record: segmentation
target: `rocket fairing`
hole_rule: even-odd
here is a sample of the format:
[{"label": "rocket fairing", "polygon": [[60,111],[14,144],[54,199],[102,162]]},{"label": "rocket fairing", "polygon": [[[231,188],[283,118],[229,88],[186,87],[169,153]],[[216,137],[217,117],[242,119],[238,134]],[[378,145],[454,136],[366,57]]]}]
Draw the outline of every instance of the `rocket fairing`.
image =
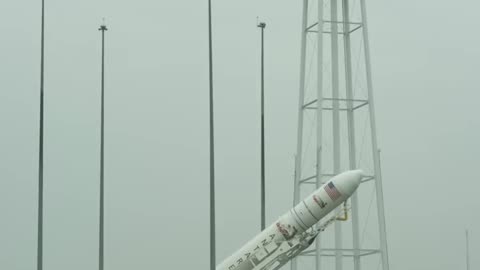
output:
[{"label": "rocket fairing", "polygon": [[352,170],[339,174],[331,179],[282,216],[276,221],[252,239],[239,250],[216,267],[216,270],[277,270],[312,244],[319,231],[313,229],[314,225],[345,201],[354,193],[360,184],[364,175],[361,170]]}]

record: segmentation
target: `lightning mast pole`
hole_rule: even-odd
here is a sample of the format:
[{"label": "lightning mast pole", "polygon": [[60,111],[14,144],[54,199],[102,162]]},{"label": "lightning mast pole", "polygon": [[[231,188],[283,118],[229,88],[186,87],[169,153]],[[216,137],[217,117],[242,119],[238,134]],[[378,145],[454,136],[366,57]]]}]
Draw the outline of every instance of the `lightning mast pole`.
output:
[{"label": "lightning mast pole", "polygon": [[261,28],[261,232],[265,229],[265,173],[265,143],[264,120],[264,30],[267,23],[261,22],[256,26]]},{"label": "lightning mast pole", "polygon": [[102,24],[99,29],[102,33],[102,40],[101,81],[101,131],[100,154],[100,206],[99,229],[99,270],[104,270],[104,96],[104,74],[105,64],[104,66],[105,58],[105,31],[107,31],[107,28],[105,24]]},{"label": "lightning mast pole", "polygon": [[215,175],[214,152],[214,129],[213,84],[213,73],[212,30],[212,17],[211,0],[208,0],[208,20],[209,42],[209,106],[210,136],[209,140],[210,146],[210,269],[215,270],[216,266],[216,243],[215,220]]},{"label": "lightning mast pole", "polygon": [[43,151],[44,135],[44,20],[45,2],[46,1],[42,0],[41,15],[41,60],[40,83],[40,113],[39,136],[39,162],[38,181],[39,185],[38,194],[38,223],[37,256],[37,270],[43,270],[43,169],[44,155]]}]

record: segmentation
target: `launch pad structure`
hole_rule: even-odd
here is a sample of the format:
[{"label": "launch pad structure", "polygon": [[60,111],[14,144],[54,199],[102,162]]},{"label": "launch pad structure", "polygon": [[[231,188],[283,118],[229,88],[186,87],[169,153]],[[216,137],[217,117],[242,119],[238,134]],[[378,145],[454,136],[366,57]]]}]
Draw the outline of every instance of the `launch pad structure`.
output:
[{"label": "launch pad structure", "polygon": [[380,162],[380,151],[377,144],[375,114],[366,7],[365,0],[304,0],[301,33],[300,76],[298,118],[297,149],[295,163],[294,196],[294,206],[306,194],[319,187],[334,175],[346,170],[361,168],[369,175],[362,180],[362,185],[351,200],[351,218],[347,221],[336,221],[333,227],[320,234],[312,248],[303,251],[291,264],[291,270],[324,269],[376,269],[389,270],[386,230]]}]

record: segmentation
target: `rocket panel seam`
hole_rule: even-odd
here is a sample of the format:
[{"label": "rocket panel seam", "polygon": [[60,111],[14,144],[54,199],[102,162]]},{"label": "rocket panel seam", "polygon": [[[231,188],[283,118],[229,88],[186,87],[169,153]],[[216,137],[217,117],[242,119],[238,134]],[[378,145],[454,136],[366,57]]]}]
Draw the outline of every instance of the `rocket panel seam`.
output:
[{"label": "rocket panel seam", "polygon": [[[299,224],[302,229],[306,231],[308,228],[308,227],[298,215],[295,209],[295,206],[294,208],[290,210],[293,211],[294,220]],[[299,220],[301,222],[298,222]],[[298,218],[298,221],[297,220]]]},{"label": "rocket panel seam", "polygon": [[320,220],[321,219],[317,218],[309,208],[307,204],[306,205],[305,200],[302,201],[302,202],[305,206],[308,211],[312,216],[313,217],[317,220],[318,223]]}]

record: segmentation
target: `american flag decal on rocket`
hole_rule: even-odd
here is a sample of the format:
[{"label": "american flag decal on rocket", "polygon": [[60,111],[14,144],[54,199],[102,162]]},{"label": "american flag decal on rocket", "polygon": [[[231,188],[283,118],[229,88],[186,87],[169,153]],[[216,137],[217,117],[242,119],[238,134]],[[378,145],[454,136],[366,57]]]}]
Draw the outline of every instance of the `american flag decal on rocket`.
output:
[{"label": "american flag decal on rocket", "polygon": [[332,182],[329,182],[324,188],[328,195],[332,200],[333,201],[337,200],[341,195],[339,191],[337,189]]}]

